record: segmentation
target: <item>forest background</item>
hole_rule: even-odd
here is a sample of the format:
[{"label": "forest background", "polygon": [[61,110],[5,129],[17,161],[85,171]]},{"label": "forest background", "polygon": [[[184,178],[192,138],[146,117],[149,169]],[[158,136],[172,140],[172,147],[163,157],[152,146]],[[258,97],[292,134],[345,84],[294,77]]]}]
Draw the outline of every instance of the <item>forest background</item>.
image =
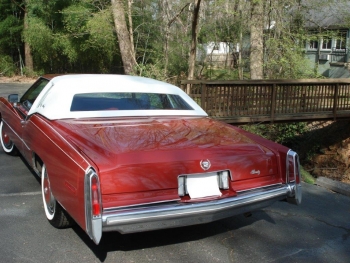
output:
[{"label": "forest background", "polygon": [[[288,1],[272,0],[94,0],[0,0],[0,74],[7,77],[15,74],[28,75],[40,75],[47,73],[121,73],[151,77],[177,84],[180,79],[212,78],[217,79],[306,78],[317,77],[317,65],[311,65],[305,57],[305,42],[321,37],[310,33],[306,25],[312,24],[319,34],[324,36],[327,32],[327,28],[318,28],[317,23],[310,15],[310,11],[319,13],[325,19],[331,14],[330,9],[337,9],[337,13],[344,17],[349,17],[349,21],[343,21],[343,27],[350,27],[350,16],[345,14],[350,12],[344,5],[350,1],[340,0],[294,0]],[[196,53],[202,45],[211,42],[225,42],[238,52],[238,61],[234,66],[230,66],[213,71],[210,63],[196,61]],[[246,51],[247,56],[241,56]]]}]

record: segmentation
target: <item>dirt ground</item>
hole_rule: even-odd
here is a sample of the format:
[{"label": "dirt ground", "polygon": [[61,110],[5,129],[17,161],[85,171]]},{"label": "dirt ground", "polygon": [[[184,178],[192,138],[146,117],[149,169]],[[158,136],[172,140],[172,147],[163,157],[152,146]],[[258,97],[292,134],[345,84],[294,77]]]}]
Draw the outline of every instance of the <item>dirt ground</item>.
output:
[{"label": "dirt ground", "polygon": [[320,176],[326,177],[346,183],[350,183],[350,120],[339,120],[337,121],[333,121],[313,122],[308,124],[309,130],[310,131],[299,137],[299,142],[295,147],[300,156],[303,167],[316,178]]},{"label": "dirt ground", "polygon": [[0,83],[30,83],[34,83],[37,78],[30,78],[25,76],[21,76],[9,77],[0,76]]}]

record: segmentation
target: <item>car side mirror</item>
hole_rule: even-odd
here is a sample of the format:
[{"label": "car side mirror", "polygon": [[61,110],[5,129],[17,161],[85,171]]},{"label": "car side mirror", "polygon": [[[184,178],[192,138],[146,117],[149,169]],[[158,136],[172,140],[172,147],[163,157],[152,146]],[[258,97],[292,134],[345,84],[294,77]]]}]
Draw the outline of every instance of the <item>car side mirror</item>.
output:
[{"label": "car side mirror", "polygon": [[8,95],[8,101],[11,103],[17,103],[19,101],[19,97],[18,94],[12,94]]}]

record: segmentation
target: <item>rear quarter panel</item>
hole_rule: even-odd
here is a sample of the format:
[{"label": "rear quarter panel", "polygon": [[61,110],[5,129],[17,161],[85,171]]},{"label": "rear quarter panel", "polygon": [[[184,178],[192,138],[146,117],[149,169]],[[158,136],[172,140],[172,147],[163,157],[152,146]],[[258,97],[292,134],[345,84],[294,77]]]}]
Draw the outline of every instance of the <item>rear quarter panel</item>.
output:
[{"label": "rear quarter panel", "polygon": [[35,154],[39,156],[41,160],[45,163],[50,181],[51,188],[54,195],[57,200],[80,226],[85,230],[85,221],[84,178],[86,170],[90,165],[86,158],[81,154],[62,136],[58,132],[52,128],[50,121],[38,115],[32,115],[28,120],[26,124],[26,131],[24,135],[24,139]]},{"label": "rear quarter panel", "polygon": [[241,129],[237,127],[233,127],[238,130],[244,135],[261,145],[271,150],[276,156],[277,157],[278,173],[283,183],[286,183],[286,159],[287,153],[290,149],[282,145],[266,139]]}]

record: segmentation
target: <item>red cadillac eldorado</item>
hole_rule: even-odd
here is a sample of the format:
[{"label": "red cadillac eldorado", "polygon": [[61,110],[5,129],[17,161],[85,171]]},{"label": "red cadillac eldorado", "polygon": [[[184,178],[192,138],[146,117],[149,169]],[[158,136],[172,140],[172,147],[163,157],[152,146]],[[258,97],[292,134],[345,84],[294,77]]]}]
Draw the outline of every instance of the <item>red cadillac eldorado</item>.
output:
[{"label": "red cadillac eldorado", "polygon": [[2,149],[9,155],[21,154],[41,179],[43,203],[46,217],[54,227],[61,228],[69,226],[75,221],[98,245],[103,232],[110,231],[129,233],[206,223],[265,207],[279,200],[285,200],[298,205],[301,201],[301,181],[298,155],[290,149],[230,125],[212,119],[182,90],[170,84],[142,77],[115,75],[75,75],[53,76],[47,75],[38,79],[22,97],[12,93],[8,98],[0,98],[0,128]]}]

